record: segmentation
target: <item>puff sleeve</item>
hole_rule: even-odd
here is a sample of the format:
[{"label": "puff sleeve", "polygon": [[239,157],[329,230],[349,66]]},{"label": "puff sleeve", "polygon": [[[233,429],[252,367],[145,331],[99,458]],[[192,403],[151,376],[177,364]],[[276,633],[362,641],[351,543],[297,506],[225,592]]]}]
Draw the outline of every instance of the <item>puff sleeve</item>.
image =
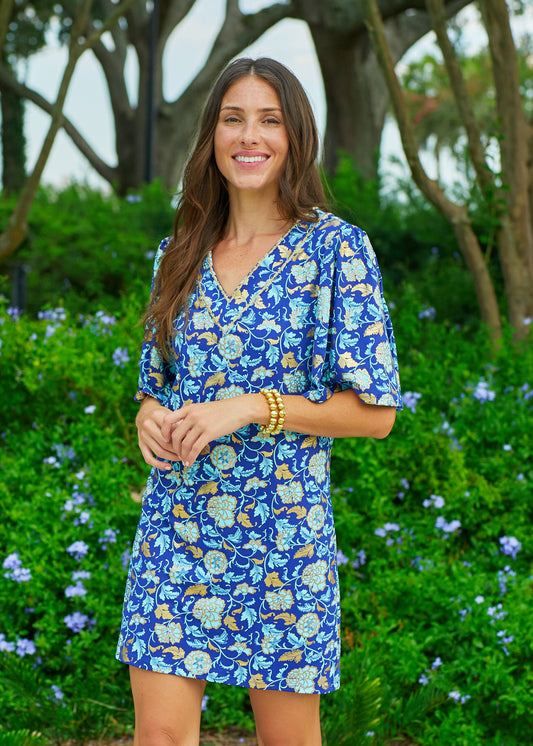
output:
[{"label": "puff sleeve", "polygon": [[375,254],[367,234],[361,229],[339,220],[334,232],[330,231],[325,235],[316,311],[316,320],[310,390],[305,394],[311,401],[324,402],[335,391],[352,388],[365,403],[402,408],[396,346],[390,316],[383,294],[382,279]]},{"label": "puff sleeve", "polygon": [[[170,398],[175,372],[175,366],[165,361],[155,339],[155,328],[146,326],[144,334],[139,365],[140,371],[137,392],[134,397],[136,401],[141,401],[148,396],[155,398],[165,407]],[[165,250],[169,241],[168,237],[161,242],[155,256],[152,283],[152,287]]]}]

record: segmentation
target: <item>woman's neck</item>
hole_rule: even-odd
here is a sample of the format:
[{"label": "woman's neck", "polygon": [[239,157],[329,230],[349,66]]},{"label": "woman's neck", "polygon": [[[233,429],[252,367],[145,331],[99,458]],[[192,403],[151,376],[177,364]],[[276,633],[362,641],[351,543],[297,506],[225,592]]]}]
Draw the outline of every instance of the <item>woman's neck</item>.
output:
[{"label": "woman's neck", "polygon": [[272,235],[285,232],[290,221],[280,215],[276,199],[269,199],[262,195],[251,193],[239,192],[230,196],[230,209],[224,239],[234,241],[237,245],[248,244],[255,236],[264,235]]}]

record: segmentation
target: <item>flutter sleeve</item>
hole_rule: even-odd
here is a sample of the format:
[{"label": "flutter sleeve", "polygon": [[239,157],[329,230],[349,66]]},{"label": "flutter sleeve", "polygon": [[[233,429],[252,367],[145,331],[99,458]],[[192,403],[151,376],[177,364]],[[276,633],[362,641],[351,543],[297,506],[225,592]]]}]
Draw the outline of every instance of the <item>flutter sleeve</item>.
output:
[{"label": "flutter sleeve", "polygon": [[305,394],[311,401],[324,402],[335,391],[352,388],[365,403],[402,408],[396,345],[388,308],[384,298],[382,279],[375,254],[367,234],[362,230],[340,220],[335,237],[329,235],[326,242],[330,248],[325,253],[318,296],[317,321],[314,338],[313,365],[310,390]]},{"label": "flutter sleeve", "polygon": [[[166,361],[163,357],[160,349],[156,342],[155,328],[148,325],[145,328],[139,365],[140,369],[138,387],[134,399],[139,402],[148,396],[155,398],[165,407],[170,397],[174,375],[174,366]],[[152,283],[152,288],[163,256],[169,241],[168,237],[161,242],[155,256]]]}]

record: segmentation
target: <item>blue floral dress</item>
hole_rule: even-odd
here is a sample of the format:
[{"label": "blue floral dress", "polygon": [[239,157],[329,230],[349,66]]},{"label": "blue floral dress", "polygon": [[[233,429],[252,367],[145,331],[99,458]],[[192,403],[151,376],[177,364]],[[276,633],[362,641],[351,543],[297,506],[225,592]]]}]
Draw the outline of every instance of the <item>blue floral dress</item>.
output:
[{"label": "blue floral dress", "polygon": [[[131,558],[117,657],[123,662],[145,669],[253,688],[324,694],[339,687],[340,609],[329,473],[332,439],[284,431],[275,436],[264,435],[254,423],[210,443],[189,469],[175,462],[171,471],[151,469]],[[365,232],[330,214],[320,212],[317,223],[298,221],[261,260],[229,298],[218,282],[210,253],[204,261],[190,305],[187,323],[181,317],[176,320],[175,359],[172,366],[163,362],[150,330],[142,346],[138,400],[149,394],[172,411],[190,402],[218,400],[271,387],[283,394],[300,394],[315,402],[323,402],[335,391],[352,387],[364,402],[401,408],[395,342],[375,255]],[[164,240],[155,258],[156,272],[166,245]]]}]

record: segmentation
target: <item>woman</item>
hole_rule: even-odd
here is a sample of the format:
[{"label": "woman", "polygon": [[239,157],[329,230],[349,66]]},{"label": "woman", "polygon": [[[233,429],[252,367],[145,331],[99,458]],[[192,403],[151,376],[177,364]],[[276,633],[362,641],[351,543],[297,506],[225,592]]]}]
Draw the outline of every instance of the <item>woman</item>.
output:
[{"label": "woman", "polygon": [[319,696],[339,687],[339,602],[335,542],[329,486],[329,461],[333,437],[387,437],[401,404],[394,340],[375,256],[365,233],[319,208],[325,201],[315,164],[318,140],[312,112],[302,87],[292,73],[276,61],[237,59],[222,73],[207,101],[197,142],[186,169],[173,238],[163,240],[156,257],[152,298],[145,320],[147,331],[142,348],[138,424],[140,452],[151,467],[130,568],[117,658],[129,664],[136,712],[136,746],[198,745],[201,704],[206,680],[248,687],[260,746],[320,745]]}]

